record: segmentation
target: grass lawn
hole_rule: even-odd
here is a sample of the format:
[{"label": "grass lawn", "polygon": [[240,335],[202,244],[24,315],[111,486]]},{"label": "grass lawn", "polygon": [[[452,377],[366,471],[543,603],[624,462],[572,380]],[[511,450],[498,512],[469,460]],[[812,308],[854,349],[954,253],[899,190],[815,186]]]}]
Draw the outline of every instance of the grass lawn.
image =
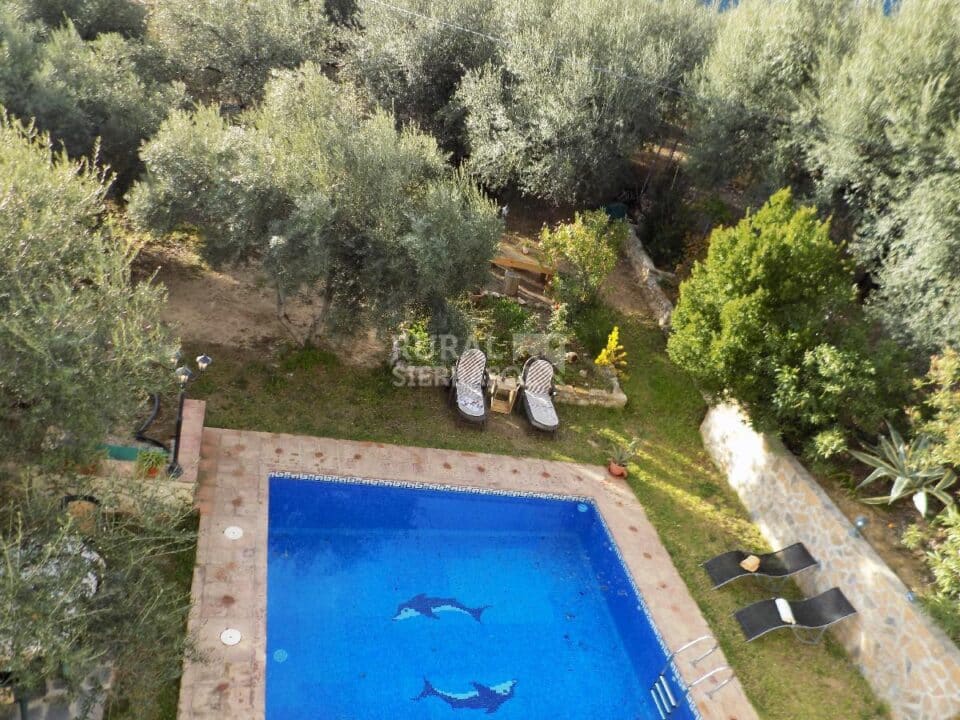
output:
[{"label": "grass lawn", "polygon": [[704,451],[698,430],[706,405],[688,378],[667,359],[660,330],[640,316],[627,317],[605,310],[607,321],[621,324],[621,340],[628,352],[629,374],[623,385],[630,400],[624,411],[560,406],[563,429],[557,441],[531,433],[520,415],[496,418],[484,432],[455,423],[441,390],[397,388],[386,369],[360,370],[340,365],[334,356],[317,350],[289,351],[271,359],[226,347],[201,348],[216,358],[215,365],[194,386],[193,395],[207,399],[207,426],[312,435],[605,464],[610,437],[641,438],[641,457],[631,465],[631,483],[761,717],[771,720],[865,720],[888,716],[841,648],[831,641],[815,648],[797,643],[791,633],[779,633],[746,645],[731,615],[736,608],[770,595],[750,580],[720,591],[712,591],[699,564],[712,555],[737,546],[764,547],[761,536]]}]

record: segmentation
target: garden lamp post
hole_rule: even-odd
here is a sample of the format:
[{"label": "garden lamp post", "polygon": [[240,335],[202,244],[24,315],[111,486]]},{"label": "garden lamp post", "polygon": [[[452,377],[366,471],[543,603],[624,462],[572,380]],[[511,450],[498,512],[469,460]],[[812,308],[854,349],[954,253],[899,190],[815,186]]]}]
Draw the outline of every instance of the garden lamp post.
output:
[{"label": "garden lamp post", "polygon": [[[179,387],[178,411],[171,460],[166,471],[172,477],[177,477],[181,475],[183,470],[178,461],[185,401],[186,397],[186,389],[191,380],[198,376],[185,365],[181,365],[174,370],[174,375]],[[196,364],[201,374],[212,364],[212,358],[204,353],[196,358]],[[179,362],[181,357],[179,351],[173,358],[175,364]]]}]

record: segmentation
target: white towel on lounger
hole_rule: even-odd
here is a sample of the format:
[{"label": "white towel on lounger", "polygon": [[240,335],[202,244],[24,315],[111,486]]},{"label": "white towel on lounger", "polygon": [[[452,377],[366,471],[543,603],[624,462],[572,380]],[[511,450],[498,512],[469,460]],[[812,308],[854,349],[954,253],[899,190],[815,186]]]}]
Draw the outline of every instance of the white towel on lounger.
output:
[{"label": "white towel on lounger", "polygon": [[790,604],[786,599],[780,598],[775,598],[775,604],[781,619],[784,623],[792,625],[796,623]]}]

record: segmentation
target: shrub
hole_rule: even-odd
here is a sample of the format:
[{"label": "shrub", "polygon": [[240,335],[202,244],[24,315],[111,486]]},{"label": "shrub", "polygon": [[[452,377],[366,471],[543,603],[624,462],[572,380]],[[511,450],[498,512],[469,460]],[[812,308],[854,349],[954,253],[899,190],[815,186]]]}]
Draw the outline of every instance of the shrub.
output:
[{"label": "shrub", "polygon": [[932,358],[926,380],[921,385],[930,392],[924,403],[930,415],[920,423],[920,430],[935,438],[931,450],[936,460],[960,469],[960,353],[953,349],[947,348],[939,355]]},{"label": "shrub", "polygon": [[733,227],[714,230],[706,260],[695,265],[689,279],[682,283],[668,343],[668,355],[691,374],[708,393],[734,399],[746,407],[756,428],[785,433],[790,444],[799,444],[824,430],[877,432],[881,420],[900,406],[907,390],[907,378],[894,347],[868,342],[868,329],[854,302],[853,279],[829,235],[829,223],[819,221],[813,208],[794,206],[790,190],[783,190]]},{"label": "shrub", "polygon": [[806,449],[806,455],[826,459],[844,449],[837,444],[836,432],[838,428],[873,430],[881,426],[888,407],[876,401],[884,392],[878,366],[883,367],[876,357],[870,357],[870,349],[850,332],[844,342],[851,347],[841,348],[831,344],[822,344],[804,352],[796,366],[781,365],[776,371],[774,393],[771,399],[772,406],[778,417],[789,418],[791,425],[783,430],[786,438],[800,442],[807,437],[812,438]]},{"label": "shrub", "polygon": [[595,360],[595,364],[602,367],[606,367],[616,372],[621,372],[625,369],[627,354],[619,340],[619,326],[614,326],[608,337],[606,345]]},{"label": "shrub", "polygon": [[402,325],[399,340],[399,348],[401,357],[405,362],[415,365],[431,365],[437,361],[437,351],[436,344],[429,331],[427,321],[422,319]]},{"label": "shrub", "polygon": [[922,596],[926,608],[954,639],[960,641],[960,512],[955,509],[938,516],[929,526],[912,525],[904,533],[902,541],[910,549],[924,549],[926,561],[934,579],[934,589]]},{"label": "shrub", "polygon": [[603,209],[581,213],[577,213],[573,222],[559,226],[553,230],[544,227],[541,233],[541,251],[548,262],[558,266],[559,281],[556,289],[558,295],[579,304],[591,303],[596,300],[601,286],[616,264],[618,252],[626,240],[628,230],[625,221],[611,221]]},{"label": "shrub", "polygon": [[570,342],[573,334],[570,325],[570,315],[567,303],[558,302],[553,305],[547,327],[547,331],[555,337],[557,341],[565,345]]},{"label": "shrub", "polygon": [[[107,693],[96,679],[107,662],[114,670],[110,695],[138,709],[146,706],[181,675],[184,652],[192,652],[192,643],[183,633],[191,597],[170,577],[171,558],[191,551],[197,537],[186,507],[174,503],[150,486],[126,485],[121,498],[105,496],[103,483],[96,491],[103,505],[78,518],[62,509],[54,478],[42,478],[43,492],[27,482],[0,488],[0,596],[0,634],[4,639],[4,671],[9,672],[20,690],[29,691],[42,687],[45,681],[59,680],[68,699],[76,698],[90,708]],[[119,501],[130,515],[104,509],[118,506]],[[73,482],[71,492],[81,489]]]},{"label": "shrub", "polygon": [[[542,349],[539,337],[526,338],[516,337],[539,332],[539,317],[510,298],[500,297],[491,299],[484,299],[473,311],[473,322],[476,335],[475,340],[488,352],[488,360],[494,365],[506,365],[520,356],[534,354]],[[528,339],[534,342],[520,342]]]},{"label": "shrub", "polygon": [[167,466],[169,460],[166,452],[159,450],[150,449],[148,450],[141,450],[137,455],[135,465],[136,471],[142,476],[149,476],[154,475]]},{"label": "shrub", "polygon": [[572,317],[572,326],[577,338],[589,355],[596,357],[605,347],[609,336],[610,328],[618,324],[620,318],[609,306],[602,304],[596,304],[577,308]]},{"label": "shrub", "polygon": [[842,431],[836,428],[831,428],[816,433],[809,441],[805,449],[804,454],[815,462],[825,461],[835,457],[847,450],[847,439]]}]

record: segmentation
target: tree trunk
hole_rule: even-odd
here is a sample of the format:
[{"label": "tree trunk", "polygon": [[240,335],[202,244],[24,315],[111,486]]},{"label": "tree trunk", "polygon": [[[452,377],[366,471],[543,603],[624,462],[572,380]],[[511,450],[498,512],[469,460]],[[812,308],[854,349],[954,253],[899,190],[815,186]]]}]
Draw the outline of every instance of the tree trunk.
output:
[{"label": "tree trunk", "polygon": [[318,311],[314,316],[303,340],[303,346],[307,347],[312,345],[318,331],[322,326],[326,318],[333,299],[332,273],[328,273],[324,283],[324,287],[320,307]]}]

